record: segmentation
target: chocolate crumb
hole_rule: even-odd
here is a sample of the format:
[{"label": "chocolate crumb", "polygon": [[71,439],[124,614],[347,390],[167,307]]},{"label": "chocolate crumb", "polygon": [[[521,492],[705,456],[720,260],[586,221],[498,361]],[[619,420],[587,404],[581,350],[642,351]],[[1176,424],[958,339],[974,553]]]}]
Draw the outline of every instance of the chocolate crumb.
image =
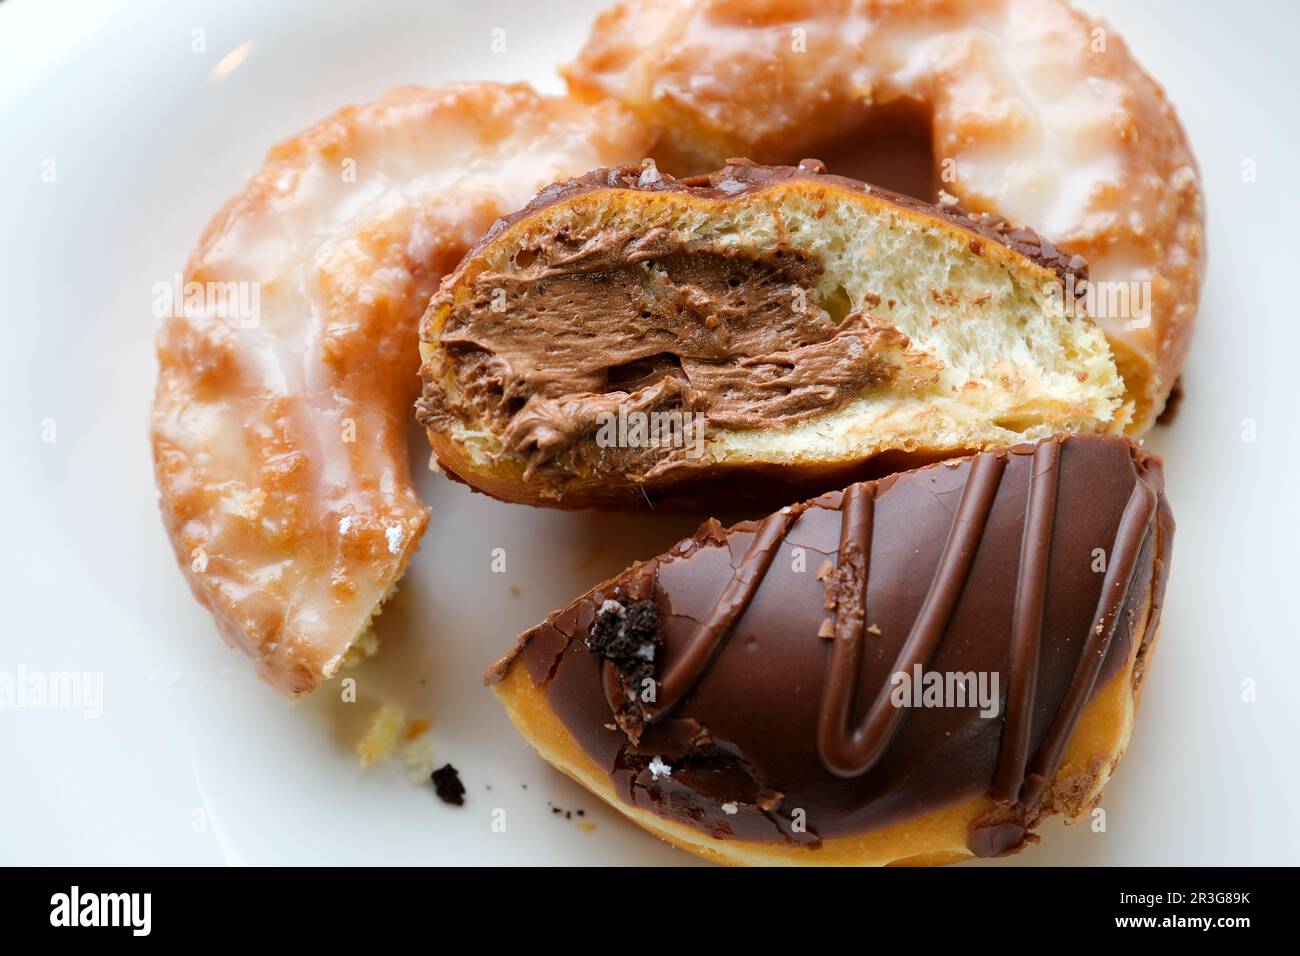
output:
[{"label": "chocolate crumb", "polygon": [[625,606],[617,600],[607,599],[601,605],[591,625],[585,644],[591,652],[615,665],[628,702],[615,713],[615,723],[636,743],[645,717],[636,702],[637,690],[655,678],[656,659],[663,642],[659,612],[653,600],[644,600]]},{"label": "chocolate crumb", "polygon": [[585,811],[581,809],[571,810],[565,809],[548,802],[548,806],[553,816],[562,816],[567,820],[573,820],[575,816],[581,818],[585,816]]},{"label": "chocolate crumb", "polygon": [[431,778],[438,797],[445,803],[456,806],[463,806],[466,790],[455,767],[449,763],[433,771]]},{"label": "chocolate crumb", "polygon": [[603,657],[623,666],[634,666],[647,662],[652,664],[662,640],[658,610],[652,601],[640,601],[625,607],[618,602],[610,600],[602,605],[593,623],[586,643],[588,648]]}]

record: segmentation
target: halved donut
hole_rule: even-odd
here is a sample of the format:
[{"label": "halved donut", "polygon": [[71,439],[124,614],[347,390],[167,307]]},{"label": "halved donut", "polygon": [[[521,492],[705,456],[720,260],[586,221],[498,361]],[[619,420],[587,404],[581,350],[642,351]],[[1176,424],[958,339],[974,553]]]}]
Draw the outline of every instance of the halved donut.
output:
[{"label": "halved donut", "polygon": [[826,175],[814,160],[797,167],[761,167],[738,160],[711,176],[679,181],[650,166],[601,170],[543,191],[528,207],[496,224],[443,283],[421,325],[424,389],[418,413],[443,466],[455,476],[501,499],[568,507],[718,500],[720,482],[734,495],[783,502],[899,456],[916,461],[1068,431],[1118,431],[1126,421],[1122,384],[1102,332],[1064,306],[1061,284],[1087,267],[1027,230],[892,194],[852,180]]},{"label": "halved donut", "polygon": [[516,725],[541,756],[654,834],[708,859],[735,864],[851,865],[940,863],[1012,852],[1039,838],[1031,831],[1050,814],[1076,817],[1094,806],[1130,740],[1141,688],[1158,630],[1174,530],[1158,462],[1124,437],[1055,436],[1035,444],[981,453],[849,487],[729,528],[712,521],[667,552],[604,583],[528,632],[487,677]]}]

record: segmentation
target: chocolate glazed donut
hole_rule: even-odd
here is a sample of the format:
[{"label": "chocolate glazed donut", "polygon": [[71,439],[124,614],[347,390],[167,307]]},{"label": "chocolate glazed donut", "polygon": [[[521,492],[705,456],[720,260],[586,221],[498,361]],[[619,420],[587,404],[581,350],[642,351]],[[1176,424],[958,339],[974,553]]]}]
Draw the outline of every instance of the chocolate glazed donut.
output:
[{"label": "chocolate glazed donut", "polygon": [[[650,830],[696,853],[729,862],[928,863],[1008,853],[1038,839],[1031,831],[1048,814],[1078,815],[1095,804],[1131,733],[1140,684],[1158,628],[1174,524],[1164,496],[1160,462],[1124,438],[1057,435],[1038,443],[961,458],[863,483],[725,530],[713,521],[666,554],[632,568],[520,637],[516,650],[488,674],[516,723],[542,755]],[[939,686],[951,693],[934,701],[919,688]]]}]

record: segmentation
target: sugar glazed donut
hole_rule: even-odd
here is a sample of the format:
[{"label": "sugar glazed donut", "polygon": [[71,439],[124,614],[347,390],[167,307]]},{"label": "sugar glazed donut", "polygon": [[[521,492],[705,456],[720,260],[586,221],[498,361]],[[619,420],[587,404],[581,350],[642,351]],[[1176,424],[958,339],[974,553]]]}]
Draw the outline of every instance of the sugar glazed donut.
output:
[{"label": "sugar glazed donut", "polygon": [[260,172],[210,223],[186,268],[185,284],[158,337],[159,376],[152,417],[152,440],[164,522],[195,595],[212,613],[224,638],[253,658],[261,675],[285,694],[303,693],[336,671],[406,567],[428,520],[408,473],[407,438],[418,381],[417,322],[441,279],[496,217],[519,206],[546,183],[602,164],[640,161],[648,145],[641,122],[615,103],[587,107],[565,98],[543,98],[524,86],[480,85],[395,89],[369,105],[348,108],[273,148]]},{"label": "sugar glazed donut", "polygon": [[1088,311],[1107,332],[1133,408],[1129,431],[1139,435],[1155,421],[1174,385],[1188,345],[1204,267],[1203,206],[1196,165],[1174,110],[1115,32],[1058,0],[822,0],[816,4],[781,0],[630,0],[601,16],[578,60],[564,70],[574,93],[587,97],[615,96],[633,107],[660,130],[655,155],[661,167],[680,176],[703,172],[736,155],[767,163],[793,163],[803,156],[853,155],[853,140],[872,124],[905,119],[928,129],[938,185],[972,211],[997,214],[1039,232],[1089,263],[1091,285],[1069,283],[1061,288],[1062,299]]},{"label": "sugar glazed donut", "polygon": [[1094,805],[1130,738],[1143,679],[1156,638],[1174,531],[1158,462],[1124,437],[1061,437],[944,462],[834,492],[726,530],[712,521],[664,555],[629,569],[522,636],[515,650],[487,675],[516,725],[543,757],[648,830],[702,857],[735,864],[936,864],[1012,852],[1039,838],[1030,831],[1050,814],[1076,817]]}]

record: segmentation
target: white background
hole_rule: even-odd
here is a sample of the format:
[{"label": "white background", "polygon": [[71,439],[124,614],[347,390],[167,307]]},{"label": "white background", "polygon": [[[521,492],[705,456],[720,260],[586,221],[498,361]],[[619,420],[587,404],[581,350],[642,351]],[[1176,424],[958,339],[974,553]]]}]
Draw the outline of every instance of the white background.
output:
[{"label": "white background", "polygon": [[[582,2],[76,2],[9,0],[0,5],[0,449],[1,669],[103,671],[103,718],[50,710],[0,710],[0,863],[690,863],[539,762],[478,679],[518,632],[633,558],[658,552],[694,524],[684,519],[566,515],[497,504],[429,473],[419,476],[433,522],[399,596],[380,619],[387,650],[363,675],[360,704],[341,705],[333,688],[290,704],[254,679],[246,661],[225,647],[183,583],[157,517],[145,422],[155,374],[150,287],[180,269],[207,218],[257,167],[268,145],[340,107],[402,82],[525,78],[558,93],[553,67],[577,52],[595,5]],[[1296,247],[1300,6],[1291,2],[1087,2],[1110,19],[1177,104],[1201,163],[1208,198],[1210,266],[1180,417],[1147,441],[1167,457],[1168,490],[1179,525],[1164,632],[1129,755],[1106,793],[1107,833],[1048,825],[1045,842],[1016,859],[1020,864],[1300,863],[1297,823],[1297,516],[1298,262]],[[432,719],[436,757],[460,767],[470,794],[458,811],[407,780],[399,763],[362,772],[352,750],[371,705],[389,697]],[[212,68],[240,44],[251,45],[245,62],[220,80]],[[587,811],[594,833],[552,814],[548,804]],[[507,549],[509,574],[489,574],[490,548]],[[490,29],[506,27],[508,54],[489,53]],[[490,832],[490,810],[507,809],[507,833]],[[207,53],[190,51],[193,29],[206,29]],[[57,160],[57,183],[41,182],[42,161]],[[1242,702],[1244,680],[1256,682],[1257,702]],[[45,420],[55,421],[56,442],[41,442]],[[1257,180],[1243,183],[1244,161],[1254,160]],[[1253,420],[1257,440],[1243,441],[1244,420]]]}]

